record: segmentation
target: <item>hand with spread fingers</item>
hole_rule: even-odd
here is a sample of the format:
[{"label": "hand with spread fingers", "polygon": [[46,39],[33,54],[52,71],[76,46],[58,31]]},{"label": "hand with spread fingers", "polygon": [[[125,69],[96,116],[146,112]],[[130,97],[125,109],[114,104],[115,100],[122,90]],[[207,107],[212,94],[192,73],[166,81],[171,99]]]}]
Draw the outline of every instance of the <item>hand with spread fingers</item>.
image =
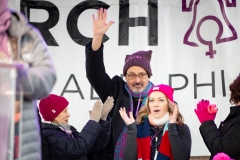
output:
[{"label": "hand with spread fingers", "polygon": [[93,36],[92,45],[91,46],[93,51],[97,51],[101,46],[102,40],[105,33],[114,22],[112,21],[111,21],[107,23],[106,24],[107,14],[107,10],[102,8],[100,8],[97,12],[97,17],[96,19],[94,13],[92,16],[93,25],[92,28],[93,32]]},{"label": "hand with spread fingers", "polygon": [[120,108],[119,112],[126,125],[133,124],[131,123],[135,122],[135,120],[133,116],[132,112],[129,112],[129,118],[128,116],[126,112],[126,111],[125,107],[121,108]]},{"label": "hand with spread fingers", "polygon": [[173,109],[173,113],[170,115],[170,119],[169,123],[176,123],[177,119],[178,109],[179,111],[178,107],[179,106],[175,103],[171,101],[169,101],[169,104],[172,109]]},{"label": "hand with spread fingers", "polygon": [[96,101],[93,107],[92,111],[89,111],[90,115],[90,120],[92,120],[98,122],[99,122],[100,118],[101,118],[103,106],[100,100]]},{"label": "hand with spread fingers", "polygon": [[114,100],[113,97],[108,97],[106,101],[104,102],[103,107],[101,118],[102,120],[106,120],[109,113],[113,107],[114,103],[113,104]]},{"label": "hand with spread fingers", "polygon": [[202,123],[206,121],[213,120],[215,119],[217,111],[218,111],[218,109],[215,104],[209,104],[211,103],[207,100],[202,100],[198,102],[196,110],[195,108],[194,110],[200,122]]},{"label": "hand with spread fingers", "polygon": [[97,12],[97,19],[94,14],[92,15],[93,25],[93,32],[94,36],[100,37],[102,38],[105,33],[114,22],[112,21],[111,21],[107,23],[106,24],[107,16],[107,10],[102,8],[100,8]]}]

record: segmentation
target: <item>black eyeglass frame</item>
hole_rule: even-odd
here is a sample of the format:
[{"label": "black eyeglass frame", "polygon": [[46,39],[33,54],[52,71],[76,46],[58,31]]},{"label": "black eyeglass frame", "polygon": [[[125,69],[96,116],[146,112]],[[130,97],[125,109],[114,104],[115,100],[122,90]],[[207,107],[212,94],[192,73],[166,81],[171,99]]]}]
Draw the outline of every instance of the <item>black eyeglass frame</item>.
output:
[{"label": "black eyeglass frame", "polygon": [[130,80],[136,79],[138,77],[139,79],[143,79],[146,77],[143,77],[149,74],[147,73],[141,73],[137,75],[135,74],[130,74],[126,73],[126,74]]}]

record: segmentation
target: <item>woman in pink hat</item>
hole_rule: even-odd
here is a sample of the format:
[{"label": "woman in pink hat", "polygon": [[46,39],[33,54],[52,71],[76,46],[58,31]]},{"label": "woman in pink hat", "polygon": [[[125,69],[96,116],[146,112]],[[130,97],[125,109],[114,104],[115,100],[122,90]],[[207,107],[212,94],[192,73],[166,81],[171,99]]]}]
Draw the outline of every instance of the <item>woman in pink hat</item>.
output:
[{"label": "woman in pink hat", "polygon": [[174,90],[168,85],[161,84],[151,88],[151,89],[148,93],[148,97],[146,101],[146,105],[141,108],[135,121],[133,117],[132,112],[129,112],[129,117],[127,114],[125,108],[121,108],[119,111],[122,118],[127,126],[127,140],[126,147],[124,151],[124,155],[125,159],[132,160],[140,159],[143,160],[190,160],[191,142],[191,136],[190,131],[187,125],[183,123],[183,118],[179,111],[178,106],[174,102],[173,98],[173,94]]},{"label": "woman in pink hat", "polygon": [[49,96],[41,100],[39,104],[39,110],[44,120],[43,125],[43,133],[48,143],[50,154],[49,160],[84,160],[88,154],[91,154],[99,152],[107,146],[110,137],[111,125],[111,118],[107,115],[113,106],[113,98],[109,96],[103,105],[99,100],[95,103],[90,115],[90,119],[83,128],[81,132],[79,132],[72,126],[68,124],[68,122],[70,115],[68,111],[68,105],[69,103],[64,97],[52,94],[49,95]]}]

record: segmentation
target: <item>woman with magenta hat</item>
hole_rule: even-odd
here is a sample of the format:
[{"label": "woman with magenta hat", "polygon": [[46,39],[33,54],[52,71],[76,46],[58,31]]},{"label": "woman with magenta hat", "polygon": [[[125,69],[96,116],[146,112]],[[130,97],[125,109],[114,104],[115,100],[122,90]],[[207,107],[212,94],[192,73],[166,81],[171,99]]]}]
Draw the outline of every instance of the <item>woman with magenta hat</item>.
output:
[{"label": "woman with magenta hat", "polygon": [[183,121],[183,117],[179,111],[178,107],[174,102],[173,96],[174,90],[168,85],[161,84],[151,88],[146,101],[146,105],[141,108],[135,121],[131,111],[128,116],[124,107],[119,110],[120,114],[127,126],[127,142],[126,147],[124,151],[124,156],[126,159],[159,160],[190,160],[191,144],[191,136],[190,131],[187,125]]},{"label": "woman with magenta hat", "polygon": [[69,103],[64,97],[52,94],[47,97],[42,99],[39,104],[39,110],[44,120],[43,125],[43,133],[48,143],[50,154],[49,160],[82,160],[86,159],[87,155],[99,152],[107,146],[110,137],[111,125],[111,118],[107,115],[113,106],[113,98],[109,96],[103,105],[100,101],[96,102],[90,114],[90,119],[83,128],[81,132],[79,132],[72,126],[68,124],[69,119],[70,115],[68,111],[68,105]]}]

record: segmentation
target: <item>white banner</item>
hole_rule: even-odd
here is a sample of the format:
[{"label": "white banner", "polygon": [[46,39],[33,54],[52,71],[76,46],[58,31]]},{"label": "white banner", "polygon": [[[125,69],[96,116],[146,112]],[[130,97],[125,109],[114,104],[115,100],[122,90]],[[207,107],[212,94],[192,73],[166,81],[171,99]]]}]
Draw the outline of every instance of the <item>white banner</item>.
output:
[{"label": "white banner", "polygon": [[92,1],[70,0],[31,1],[23,0],[9,0],[10,7],[17,10],[21,10],[28,17],[29,21],[41,31],[48,45],[55,66],[57,71],[57,82],[53,88],[52,93],[60,95],[62,93],[70,101],[69,110],[71,115],[69,123],[80,130],[89,119],[88,111],[92,108],[94,103],[98,97],[95,92],[91,92],[91,87],[86,77],[85,64],[85,44],[91,40],[92,34],[92,16],[100,6],[108,9],[108,21],[115,21],[106,34],[104,46],[104,59],[106,70],[110,77],[122,74],[125,56],[139,50],[153,50],[151,64],[153,75],[150,80],[155,84],[165,83],[171,85],[175,90],[174,99],[178,102],[180,111],[184,117],[185,123],[190,127],[192,138],[192,145],[191,156],[211,155],[210,154],[201,137],[199,130],[200,123],[194,112],[197,102],[202,99],[209,99],[211,103],[216,103],[219,109],[214,123],[218,125],[224,120],[229,112],[229,84],[238,76],[240,68],[240,46],[239,34],[240,22],[240,4],[233,0],[131,0],[127,1],[113,0]]}]

